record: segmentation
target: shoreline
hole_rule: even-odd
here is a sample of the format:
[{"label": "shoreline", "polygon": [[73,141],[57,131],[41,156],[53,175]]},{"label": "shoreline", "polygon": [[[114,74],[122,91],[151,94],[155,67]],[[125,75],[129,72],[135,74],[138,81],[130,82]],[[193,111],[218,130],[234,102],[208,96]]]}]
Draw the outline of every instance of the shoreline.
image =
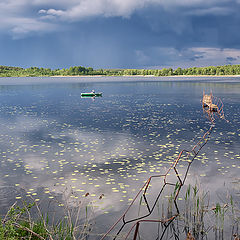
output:
[{"label": "shoreline", "polygon": [[180,78],[239,78],[240,76],[240,75],[177,75],[165,76],[145,75],[57,75],[55,76],[0,76],[0,79],[17,78],[26,78],[30,79],[39,78],[83,78],[121,78],[121,77],[126,78],[139,78],[137,77],[146,78],[177,78],[175,79]]},{"label": "shoreline", "polygon": [[125,82],[173,82],[171,83],[178,82],[208,82],[225,83],[223,82],[230,83],[240,83],[240,75],[222,75],[218,76],[214,75],[194,75],[192,76],[188,75],[166,76],[154,76],[148,75],[144,76],[138,75],[110,76],[96,75],[92,76],[88,75],[86,76],[80,75],[82,76],[54,76],[46,77],[48,76],[32,77],[0,77],[0,86],[13,85],[38,85],[45,84],[78,83],[87,83],[102,82],[107,83],[114,82],[118,83]]},{"label": "shoreline", "polygon": [[[108,75],[73,75],[75,76],[69,75],[58,75],[54,76],[49,76],[49,77],[53,78],[58,77],[62,77],[62,78],[66,77],[70,78],[91,77],[143,77],[150,78],[148,77],[163,78],[175,78],[184,77],[188,78],[195,77],[229,77],[240,77],[240,75],[178,75],[164,76],[146,75],[112,75],[114,76]],[[38,77],[45,77],[45,76],[35,76]]]}]

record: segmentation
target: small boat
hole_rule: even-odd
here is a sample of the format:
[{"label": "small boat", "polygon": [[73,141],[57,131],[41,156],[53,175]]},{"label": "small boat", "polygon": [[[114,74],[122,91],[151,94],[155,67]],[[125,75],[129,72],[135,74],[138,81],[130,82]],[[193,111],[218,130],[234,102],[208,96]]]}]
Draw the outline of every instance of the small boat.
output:
[{"label": "small boat", "polygon": [[102,93],[99,93],[92,92],[88,93],[81,93],[81,97],[102,97]]}]

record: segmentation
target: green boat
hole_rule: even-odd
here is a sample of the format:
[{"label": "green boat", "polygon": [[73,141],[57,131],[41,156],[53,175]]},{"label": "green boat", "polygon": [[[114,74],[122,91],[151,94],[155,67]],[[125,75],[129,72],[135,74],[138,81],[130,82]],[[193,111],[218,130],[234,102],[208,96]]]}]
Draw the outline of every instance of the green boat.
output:
[{"label": "green boat", "polygon": [[99,93],[92,92],[88,93],[81,93],[81,97],[102,97],[102,93]]}]

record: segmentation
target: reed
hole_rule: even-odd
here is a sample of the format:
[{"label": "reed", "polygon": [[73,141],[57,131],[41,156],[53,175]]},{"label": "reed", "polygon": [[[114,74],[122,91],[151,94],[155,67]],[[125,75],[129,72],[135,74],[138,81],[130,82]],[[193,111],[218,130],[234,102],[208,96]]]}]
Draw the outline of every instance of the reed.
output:
[{"label": "reed", "polygon": [[[195,184],[194,186],[189,185],[186,189],[180,211],[180,215],[170,224],[175,226],[170,228],[173,229],[179,233],[178,238],[183,237],[181,233],[185,232],[185,239],[203,240],[212,239],[218,240],[233,239],[239,239],[240,219],[239,203],[237,202],[237,198],[231,195],[227,198],[225,202],[217,202],[213,204],[213,207],[210,207],[210,192],[204,192],[199,185]],[[168,200],[169,208],[172,206],[172,202]],[[175,227],[178,226],[178,229]]]},{"label": "reed", "polygon": [[[9,240],[25,239],[38,240],[38,239],[42,240],[46,239],[53,240],[77,240],[86,239],[89,235],[92,229],[92,214],[93,210],[91,201],[85,204],[83,199],[73,206],[68,200],[71,199],[69,197],[64,199],[64,203],[60,203],[56,198],[55,203],[62,209],[58,209],[62,216],[56,219],[54,214],[50,211],[45,214],[43,214],[40,204],[31,197],[26,201],[15,202],[9,209],[0,222],[0,239]],[[84,196],[87,198],[88,194]],[[85,207],[85,213],[83,212]]]}]

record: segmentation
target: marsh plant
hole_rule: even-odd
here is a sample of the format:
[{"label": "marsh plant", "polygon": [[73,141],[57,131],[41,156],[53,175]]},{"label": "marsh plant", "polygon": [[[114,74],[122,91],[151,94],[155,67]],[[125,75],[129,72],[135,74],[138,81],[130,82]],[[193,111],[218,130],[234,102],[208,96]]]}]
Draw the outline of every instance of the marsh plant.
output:
[{"label": "marsh plant", "polygon": [[204,192],[201,187],[196,184],[193,186],[189,185],[186,190],[185,195],[180,208],[180,214],[175,222],[172,223],[172,225],[178,226],[178,230],[179,234],[184,231],[186,239],[193,239],[197,240],[208,239],[222,240],[229,239],[234,239],[239,240],[240,215],[239,208],[239,203],[232,195],[228,195],[225,202],[221,201],[220,202],[210,203],[210,192]]},{"label": "marsh plant", "polygon": [[[212,201],[210,192],[205,192],[199,184],[195,184],[194,186],[190,185],[186,186],[185,191],[183,191],[182,195],[178,197],[176,205],[177,204],[179,211],[179,215],[174,220],[167,224],[165,223],[159,224],[158,229],[158,234],[156,239],[195,240],[240,240],[240,218],[239,199],[236,194],[234,195],[226,194],[225,199],[218,197],[217,202],[216,200]],[[178,186],[176,183],[175,189],[172,194],[168,196],[166,204],[164,204],[160,201],[158,205],[158,212],[159,220],[164,218],[163,212],[166,211],[168,216],[173,216],[175,204],[174,197]]]},{"label": "marsh plant", "polygon": [[[150,233],[155,235],[154,239],[163,240],[175,239],[176,240],[240,240],[239,232],[240,228],[240,221],[239,198],[237,194],[230,195],[229,193],[226,194],[224,199],[219,196],[213,200],[210,192],[205,192],[199,184],[184,186],[184,188],[180,195],[176,198],[176,194],[180,185],[177,183],[171,194],[169,194],[163,198],[159,198],[157,205],[157,210],[155,213],[155,218],[150,218],[147,226],[147,221],[142,223],[142,228],[139,228],[137,234],[137,238],[126,238],[129,239],[153,239],[148,236],[149,231]],[[138,212],[138,217],[141,216],[141,210],[145,204],[141,196],[137,210]],[[165,223],[163,219],[169,218],[175,215],[176,217]]]},{"label": "marsh plant", "polygon": [[[56,199],[54,199],[54,204],[61,208],[57,212],[61,212],[61,216],[55,216],[55,213],[51,209],[44,214],[39,203],[32,198],[27,201],[16,202],[10,207],[5,216],[0,219],[0,239],[8,240],[27,239],[36,240],[40,239],[42,240],[46,239],[53,240],[77,240],[87,239],[92,229],[92,209],[91,202],[82,200],[74,203],[67,200],[70,198],[64,199],[64,203],[60,202]],[[87,198],[89,194],[86,194],[84,198]]]}]

